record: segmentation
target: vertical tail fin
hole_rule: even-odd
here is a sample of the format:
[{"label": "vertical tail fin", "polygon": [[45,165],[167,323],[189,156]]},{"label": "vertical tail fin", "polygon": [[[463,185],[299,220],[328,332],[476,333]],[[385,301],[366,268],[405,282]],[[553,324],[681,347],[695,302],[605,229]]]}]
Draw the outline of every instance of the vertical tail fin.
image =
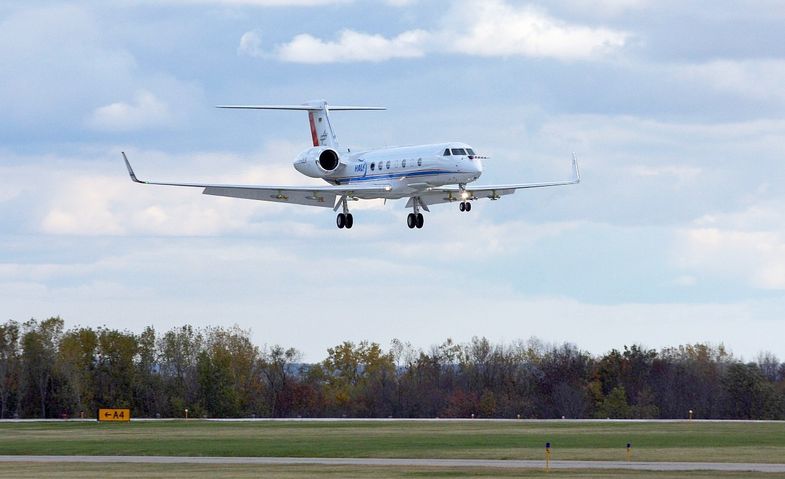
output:
[{"label": "vertical tail fin", "polygon": [[339,146],[335,132],[331,124],[328,107],[325,100],[307,102],[306,106],[314,108],[308,110],[309,121],[313,144],[313,146],[325,146],[335,148]]}]

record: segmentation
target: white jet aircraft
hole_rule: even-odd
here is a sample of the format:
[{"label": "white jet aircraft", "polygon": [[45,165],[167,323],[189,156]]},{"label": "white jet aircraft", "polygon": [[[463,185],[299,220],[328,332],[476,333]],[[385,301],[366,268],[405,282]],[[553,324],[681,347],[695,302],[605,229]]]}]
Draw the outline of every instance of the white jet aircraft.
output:
[{"label": "white jet aircraft", "polygon": [[414,146],[395,147],[355,152],[348,148],[340,147],[330,119],[329,111],[370,110],[385,110],[381,107],[329,106],[325,100],[318,100],[299,105],[225,105],[218,108],[304,111],[308,113],[313,147],[301,152],[294,161],[294,168],[305,176],[324,179],[330,186],[267,186],[152,182],[138,180],[125,154],[123,155],[131,180],[145,184],[204,188],[202,194],[332,208],[336,211],[341,210],[336,219],[337,228],[353,228],[353,217],[349,210],[349,202],[364,199],[394,199],[409,198],[405,208],[413,208],[406,221],[409,228],[423,228],[424,220],[421,210],[430,212],[429,205],[458,202],[460,211],[471,211],[472,201],[482,198],[497,200],[520,189],[535,188],[576,184],[581,181],[575,154],[572,161],[573,179],[563,181],[475,186],[469,184],[481,177],[483,157],[477,155],[472,147],[464,143],[454,142]]}]

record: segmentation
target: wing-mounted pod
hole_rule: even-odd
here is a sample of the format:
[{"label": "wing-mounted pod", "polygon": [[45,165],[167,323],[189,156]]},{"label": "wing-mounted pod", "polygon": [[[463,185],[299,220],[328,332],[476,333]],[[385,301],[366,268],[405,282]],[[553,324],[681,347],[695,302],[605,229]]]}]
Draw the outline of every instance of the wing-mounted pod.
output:
[{"label": "wing-mounted pod", "polygon": [[294,166],[297,171],[307,176],[315,178],[329,178],[329,177],[342,174],[347,167],[347,162],[336,149],[329,147],[323,147],[321,146],[308,149],[299,154],[294,163]]}]

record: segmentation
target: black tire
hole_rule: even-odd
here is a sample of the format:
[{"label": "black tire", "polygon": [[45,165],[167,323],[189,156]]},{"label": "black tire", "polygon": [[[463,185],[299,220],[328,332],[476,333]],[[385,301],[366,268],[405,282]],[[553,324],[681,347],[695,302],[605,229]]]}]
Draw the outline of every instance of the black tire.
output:
[{"label": "black tire", "polygon": [[465,202],[461,202],[459,205],[459,209],[461,212],[465,211],[466,206]]},{"label": "black tire", "polygon": [[424,216],[420,213],[419,212],[416,216],[416,227],[419,229],[423,227],[424,223]]},{"label": "black tire", "polygon": [[339,213],[336,218],[336,224],[339,229],[343,229],[345,227],[346,221],[345,215],[343,213]]},{"label": "black tire", "polygon": [[411,229],[415,228],[416,224],[416,218],[414,214],[413,213],[409,213],[407,217],[407,226]]},{"label": "black tire", "polygon": [[351,213],[347,213],[345,216],[345,228],[349,229],[352,228],[353,224],[353,216]]},{"label": "black tire", "polygon": [[472,206],[470,202],[466,202],[465,207],[465,211],[467,212],[471,211],[471,206]]}]

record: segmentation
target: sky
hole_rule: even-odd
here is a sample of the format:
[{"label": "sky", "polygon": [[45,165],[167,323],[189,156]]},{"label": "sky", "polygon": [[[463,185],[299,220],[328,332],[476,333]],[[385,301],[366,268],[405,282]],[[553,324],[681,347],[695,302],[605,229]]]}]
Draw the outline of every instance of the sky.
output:
[{"label": "sky", "polygon": [[[632,343],[654,348],[699,342],[722,343],[737,356],[752,361],[763,350],[785,359],[785,46],[785,3],[778,0],[683,2],[668,0],[455,0],[192,0],[34,1],[0,3],[0,321],[61,316],[68,326],[105,326],[139,332],[148,324],[161,331],[185,324],[250,328],[256,344],[296,346],[306,362],[322,360],[327,349],[345,340],[389,343],[394,337],[426,349],[449,338],[461,342],[480,335],[501,343],[536,337],[547,342],[570,342],[597,355]],[[385,112],[335,112],[332,119],[341,143],[354,149],[448,141],[464,141],[489,159],[479,184],[568,179],[572,151],[579,156],[583,182],[578,186],[522,191],[496,202],[477,201],[469,214],[452,205],[434,206],[422,231],[406,228],[404,201],[353,204],[354,229],[337,230],[331,210],[204,196],[197,190],[131,184],[119,153],[126,151],[141,179],[242,184],[315,184],[292,169],[292,158],[310,145],[307,118],[300,112],[227,111],[214,108],[216,104],[297,103],[322,98],[333,104],[386,105]]]}]

